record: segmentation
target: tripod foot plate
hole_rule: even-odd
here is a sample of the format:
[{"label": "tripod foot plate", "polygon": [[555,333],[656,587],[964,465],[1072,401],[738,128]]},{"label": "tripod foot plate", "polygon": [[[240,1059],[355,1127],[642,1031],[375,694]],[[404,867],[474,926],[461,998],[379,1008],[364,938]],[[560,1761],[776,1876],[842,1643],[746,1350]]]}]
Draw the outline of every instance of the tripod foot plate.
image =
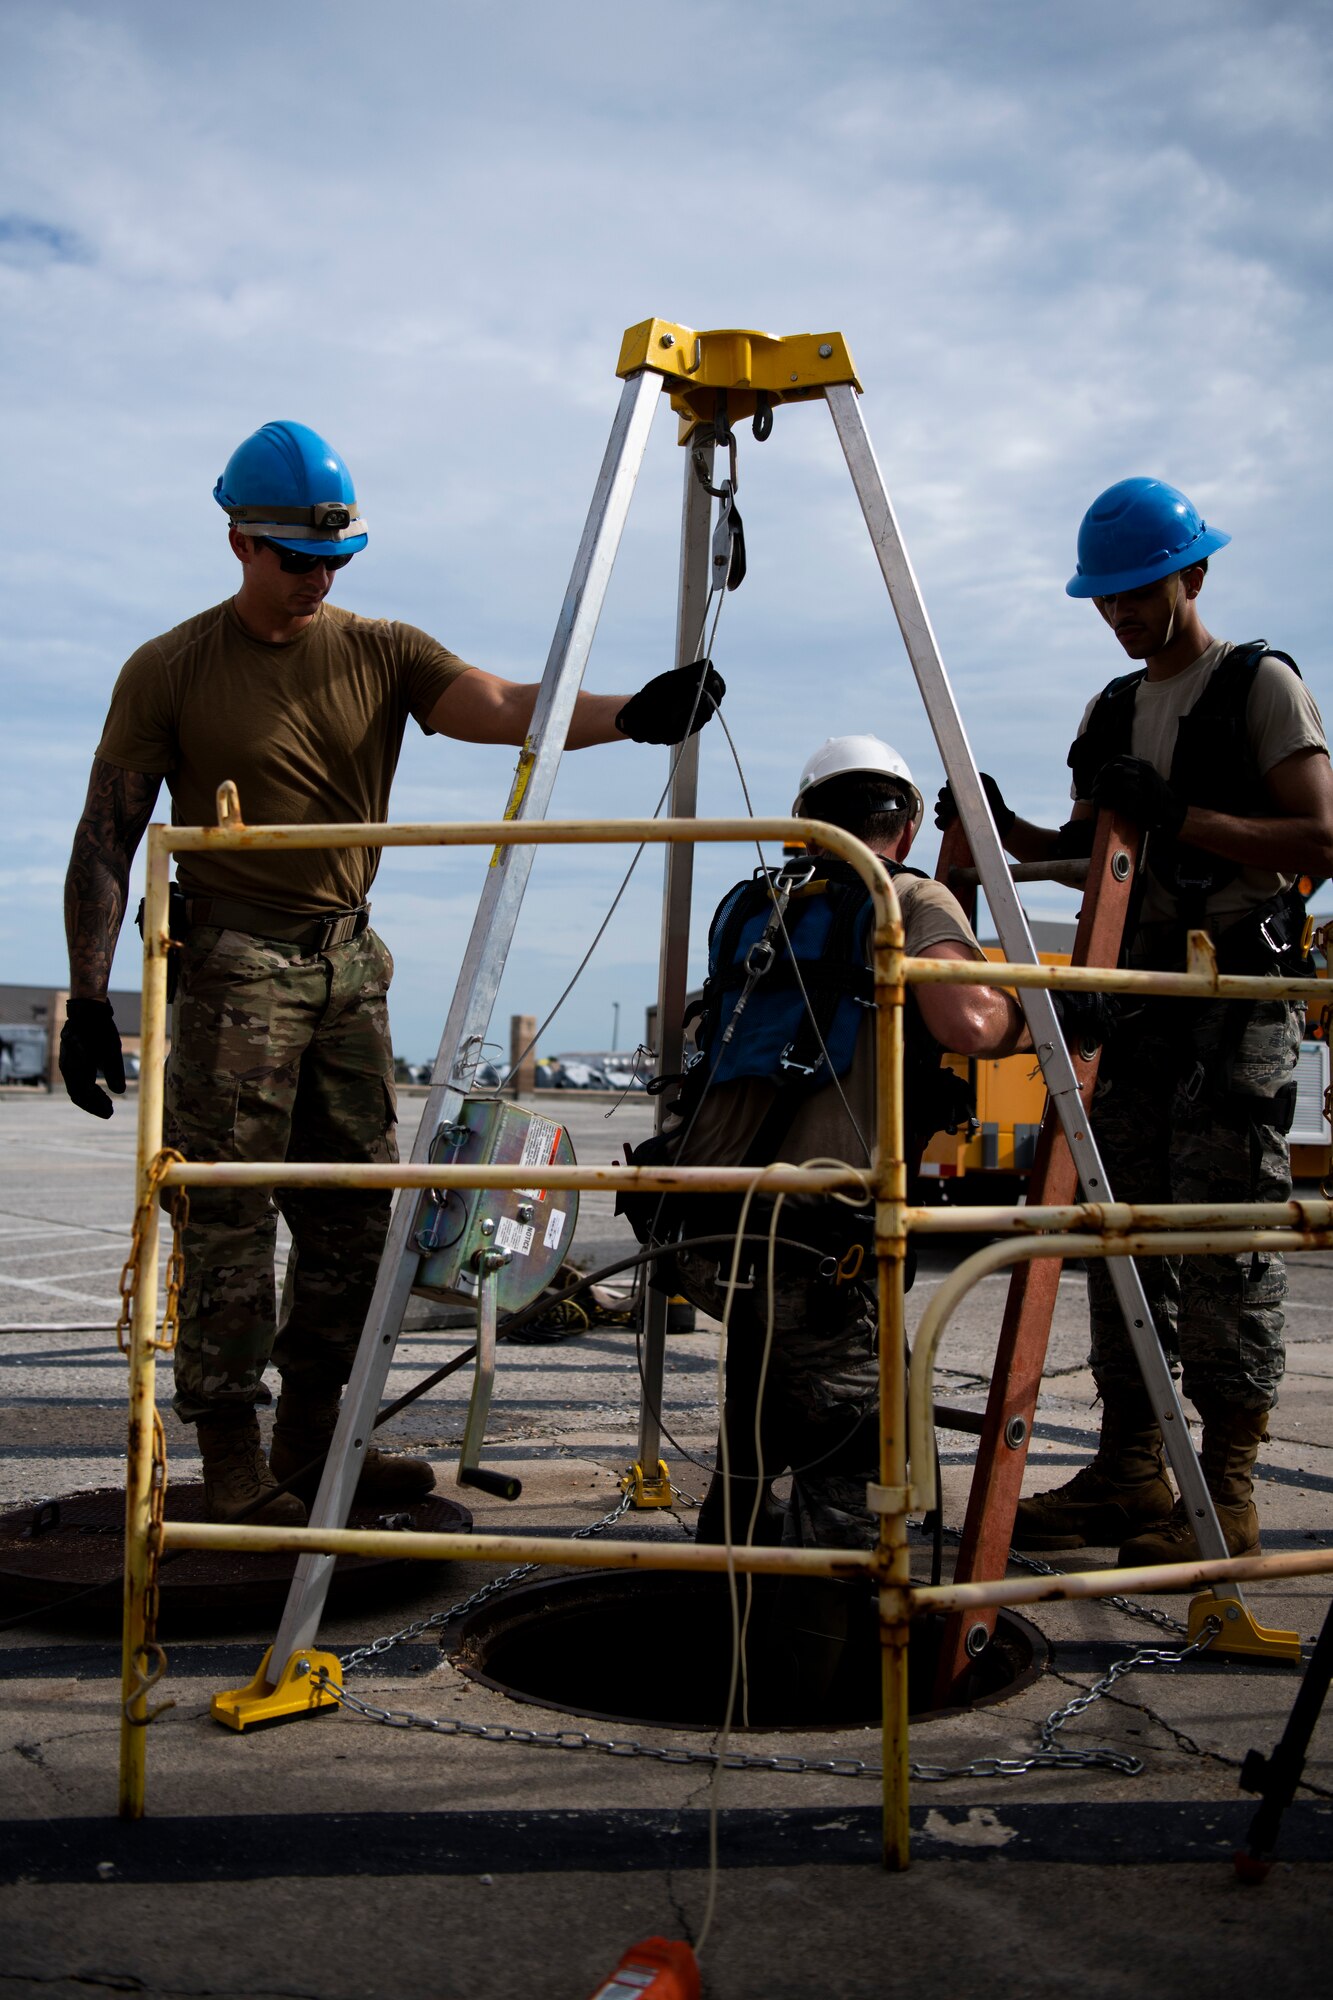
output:
[{"label": "tripod foot plate", "polygon": [[338,1705],[335,1695],[322,1683],[316,1683],[313,1677],[320,1669],[337,1688],[342,1686],[341,1665],[335,1654],[311,1649],[291,1657],[274,1684],[269,1682],[268,1671],[273,1648],[268,1649],[253,1680],[244,1688],[222,1691],[213,1697],[209,1708],[214,1720],[238,1733],[254,1726],[316,1714]]},{"label": "tripod foot plate", "polygon": [[632,1506],[636,1509],[669,1508],[675,1499],[667,1463],[659,1458],[654,1474],[646,1473],[642,1464],[636,1461],[621,1482],[621,1490],[632,1492]]},{"label": "tripod foot plate", "polygon": [[1206,1621],[1211,1618],[1221,1619],[1222,1628],[1209,1649],[1213,1653],[1255,1657],[1301,1663],[1300,1635],[1294,1631],[1266,1628],[1257,1623],[1248,1607],[1237,1599],[1218,1597],[1206,1591],[1191,1601],[1188,1622],[1188,1640],[1191,1644],[1198,1638]]}]

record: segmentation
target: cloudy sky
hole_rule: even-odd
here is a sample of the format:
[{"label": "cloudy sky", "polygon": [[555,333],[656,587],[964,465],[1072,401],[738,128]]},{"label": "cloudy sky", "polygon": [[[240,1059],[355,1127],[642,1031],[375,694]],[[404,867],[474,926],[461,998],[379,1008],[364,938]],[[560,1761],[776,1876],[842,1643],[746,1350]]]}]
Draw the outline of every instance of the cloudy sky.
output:
[{"label": "cloudy sky", "polygon": [[[110,687],[128,652],[236,587],[212,485],[235,443],[268,418],[295,417],[328,434],[352,466],[372,542],[336,585],[349,607],[422,625],[469,660],[521,679],[541,672],[617,399],[614,366],[623,329],[653,314],[695,326],[844,332],[865,385],[864,409],[978,757],[1030,817],[1064,818],[1065,750],[1085,701],[1120,665],[1092,610],[1063,596],[1082,510],[1113,479],[1148,471],[1180,484],[1235,541],[1209,572],[1204,615],[1221,636],[1267,638],[1294,654],[1329,712],[1330,14],[1329,0],[1123,0],[1113,9],[1073,0],[680,0],[666,13],[589,0],[483,8],[440,0],[327,1],[316,9],[0,0],[0,311],[7,726],[0,737],[9,867],[0,920],[0,981],[61,981],[60,882]],[[741,490],[751,574],[725,608],[715,656],[730,685],[727,712],[757,811],[785,811],[802,760],[826,735],[869,728],[899,745],[932,795],[940,768],[825,410],[782,410],[766,446],[742,433]],[[671,662],[682,454],[662,408],[589,671],[590,687],[628,690]],[[435,852],[385,862],[375,919],[397,955],[396,1043],[411,1058],[433,1054],[479,887],[479,857]],[[540,857],[496,1021],[552,1002],[609,902],[621,863],[588,852]],[[618,1002],[623,1047],[654,990],[661,861],[650,856],[546,1047],[606,1046]],[[502,809],[513,753],[425,740],[413,730],[399,771],[394,818],[490,818]],[[578,754],[561,771],[555,814],[634,814],[662,783],[665,752],[618,746]],[[726,743],[710,730],[703,760],[703,809],[744,809]],[[701,862],[700,927],[737,866],[719,849]],[[138,985],[134,934],[117,959],[116,984]],[[1056,915],[1069,901],[1047,890],[1033,911]]]}]

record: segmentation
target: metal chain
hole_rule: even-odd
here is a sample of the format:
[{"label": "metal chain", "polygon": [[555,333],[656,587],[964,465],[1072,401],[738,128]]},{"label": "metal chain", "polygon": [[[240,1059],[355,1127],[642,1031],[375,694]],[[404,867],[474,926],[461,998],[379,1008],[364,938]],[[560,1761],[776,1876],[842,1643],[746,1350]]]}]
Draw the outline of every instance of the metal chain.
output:
[{"label": "metal chain", "polygon": [[[1121,1594],[1114,1594],[1100,1600],[1126,1615],[1151,1623],[1160,1629],[1185,1634],[1187,1626],[1158,1606],[1141,1603]],[[1036,1574],[1054,1577],[1065,1574],[1055,1567],[1023,1552],[1011,1548],[1008,1559],[1017,1566]],[[961,1530],[946,1528],[944,1532],[949,1538],[961,1541]]]},{"label": "metal chain", "polygon": [[[793,1754],[759,1755],[737,1751],[719,1752],[595,1736],[581,1729],[548,1730],[439,1717],[379,1706],[336,1686],[322,1669],[311,1679],[347,1710],[389,1727],[530,1747],[590,1751],[675,1765],[880,1780],[883,1767],[852,1756],[818,1759]],[[909,1764],[909,1777],[918,1782],[1017,1776],[1048,1769],[1107,1769],[1130,1777],[1142,1773],[1143,1760],[1105,1745],[1082,1749],[1061,1749],[1054,1740],[1063,1725],[1109,1693],[1121,1677],[1138,1668],[1177,1665],[1204,1650],[1221,1630],[1220,1620],[1209,1618],[1197,1640],[1177,1650],[1145,1646],[1117,1661],[1100,1681],[1053,1712],[1042,1723],[1037,1750],[1024,1757],[985,1757],[955,1766],[915,1762]],[[532,1562],[493,1579],[465,1600],[347,1654],[341,1663],[344,1673],[422,1632],[440,1629],[543,1566]],[[1118,1596],[1107,1601],[1128,1614],[1183,1631],[1178,1622],[1156,1609]],[[575,1532],[574,1539],[593,1537],[616,1523],[632,1503],[627,1490],[616,1509],[596,1523]],[[1013,1550],[1014,1561],[1041,1574],[1062,1574],[1051,1566]]]},{"label": "metal chain", "polygon": [[[464,1600],[412,1623],[391,1634],[384,1635],[344,1656],[340,1663],[345,1674],[366,1661],[390,1651],[394,1646],[414,1639],[427,1632],[440,1630],[463,1617],[491,1598],[537,1572],[543,1565],[534,1562],[521,1565],[490,1580]],[[632,1490],[626,1490],[614,1509],[597,1522],[574,1531],[571,1539],[588,1539],[604,1532],[620,1520],[632,1505]]]},{"label": "metal chain", "polygon": [[[169,1165],[185,1163],[183,1154],[164,1147],[149,1164],[145,1188],[133,1219],[131,1245],[119,1279],[120,1308],[115,1331],[119,1351],[128,1355],[138,1268],[147,1224],[160,1194],[163,1177]],[[169,1211],[171,1220],[171,1247],[166,1264],[164,1309],[161,1336],[150,1343],[155,1352],[173,1352],[177,1341],[180,1291],[184,1280],[183,1232],[189,1221],[189,1197],[186,1188],[172,1189]]]},{"label": "metal chain", "polygon": [[1047,1718],[1041,1731],[1040,1748],[1045,1751],[1052,1747],[1056,1732],[1072,1717],[1083,1712],[1110,1691],[1121,1677],[1137,1667],[1156,1666],[1174,1666],[1206,1650],[1222,1630],[1222,1620],[1216,1617],[1208,1617],[1197,1639],[1182,1648],[1174,1650],[1144,1647],[1114,1663],[1105,1676],[1085,1692],[1075,1697]]},{"label": "metal chain", "polygon": [[[855,1757],[816,1759],[793,1754],[761,1755],[735,1751],[721,1753],[671,1745],[644,1744],[637,1739],[600,1738],[576,1729],[550,1731],[511,1725],[478,1723],[459,1718],[440,1718],[378,1706],[335,1686],[322,1670],[312,1678],[344,1708],[389,1727],[531,1747],[589,1751],[685,1766],[706,1766],[731,1770],[760,1770],[792,1775],[828,1775],[875,1781],[883,1777],[882,1767]],[[1117,1662],[1101,1681],[1048,1716],[1042,1726],[1038,1749],[1023,1758],[985,1757],[957,1766],[912,1762],[908,1775],[917,1782],[940,1782],[953,1779],[1021,1776],[1037,1770],[1103,1768],[1130,1777],[1142,1773],[1143,1760],[1105,1746],[1077,1750],[1058,1748],[1053,1738],[1066,1722],[1106,1695],[1121,1677],[1139,1667],[1176,1665],[1207,1648],[1222,1626],[1210,1618],[1198,1640],[1178,1651],[1145,1647]]]}]

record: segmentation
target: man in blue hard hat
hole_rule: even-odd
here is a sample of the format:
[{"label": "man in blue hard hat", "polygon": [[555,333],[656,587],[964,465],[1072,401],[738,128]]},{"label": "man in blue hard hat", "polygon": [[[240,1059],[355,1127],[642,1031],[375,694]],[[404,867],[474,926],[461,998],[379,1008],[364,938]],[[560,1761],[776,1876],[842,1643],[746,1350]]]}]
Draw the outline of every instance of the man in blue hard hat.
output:
[{"label": "man in blue hard hat", "polygon": [[[1198,604],[1210,557],[1229,542],[1179,490],[1152,478],[1126,478],[1102,493],[1084,516],[1069,596],[1090,599],[1134,666],[1089,703],[1071,751],[1072,817],[1058,832],[1021,820],[988,779],[998,831],[1011,854],[1028,862],[1088,852],[1097,808],[1116,808],[1144,829],[1146,863],[1124,957],[1131,967],[1183,970],[1188,930],[1209,931],[1223,971],[1296,975],[1306,970],[1305,909],[1296,878],[1333,874],[1333,779],[1321,716],[1293,661],[1259,641],[1237,646],[1211,636]],[[1136,1202],[1280,1202],[1291,1196],[1288,1144],[1304,1010],[1300,1002],[1191,1002],[1156,998],[1133,1010],[1104,1052],[1092,1113],[1111,1185],[1118,1198]],[[1203,1422],[1202,1466],[1231,1554],[1259,1548],[1252,1473],[1284,1367],[1281,1256],[1146,1258],[1140,1267],[1160,1338]],[[1167,1482],[1161,1436],[1103,1263],[1089,1265],[1093,1373],[1104,1405],[1098,1455],[1068,1483],[1020,1503],[1016,1543],[1045,1551],[1119,1542],[1125,1564],[1191,1560],[1199,1554],[1189,1518]],[[947,823],[953,803],[942,794],[938,822]]]},{"label": "man in blue hard hat", "polygon": [[[106,992],[132,858],[165,778],[176,824],[212,824],[218,784],[233,778],[251,823],[383,822],[406,724],[467,742],[523,744],[538,690],[479,670],[413,627],[359,616],[327,601],[335,574],[368,544],[347,465],[325,440],[300,423],[270,422],[236,448],[214,490],[242,576],[237,594],[138,649],[120,672],[99,744],[65,886],[71,993],[60,1064],[71,1099],[103,1118],[113,1110],[96,1077],[124,1090],[120,1042]],[[167,1141],[193,1159],[293,1158],[381,1162],[396,1160],[392,1057],[385,1000],[392,962],[368,921],[377,850],[182,855],[173,894],[173,936],[180,938],[167,1091]],[[211,1517],[303,1522],[303,1501],[272,1489],[326,1451],[369,1301],[387,1224],[389,1199],[369,1193],[196,1189],[192,1196],[175,1370],[177,1415],[197,1426]],[[725,689],[704,662],[660,676],[634,696],[579,694],[567,740],[572,748],[623,740],[677,742],[708,719]],[[358,1495],[388,1503],[419,1497],[434,1483],[424,1462],[369,1453]],[[256,1415],[270,1355],[283,1378],[270,1463],[264,1460]],[[273,1259],[279,1211],[293,1236],[278,1330]]]}]

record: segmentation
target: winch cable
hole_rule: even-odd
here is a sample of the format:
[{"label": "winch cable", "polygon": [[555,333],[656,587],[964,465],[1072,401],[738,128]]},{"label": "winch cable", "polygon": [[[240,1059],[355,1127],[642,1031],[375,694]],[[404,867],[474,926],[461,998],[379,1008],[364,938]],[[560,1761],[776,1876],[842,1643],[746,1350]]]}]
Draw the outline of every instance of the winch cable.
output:
[{"label": "winch cable", "polygon": [[[754,1594],[754,1577],[747,1572],[745,1582],[745,1609],[742,1617],[734,1551],[729,1439],[725,1420],[727,1335],[738,1281],[743,1240],[751,1202],[759,1183],[758,1175],[745,1192],[738,1224],[721,1322],[723,1331],[718,1347],[716,1387],[726,1569],[731,1626],[731,1658],[724,1718],[715,1746],[715,1759],[709,1783],[709,1880],[703,1920],[696,1949],[701,1955],[715,1916],[719,1871],[719,1824],[722,1780],[729,1752],[738,1691],[743,1683],[742,1727],[750,1727],[748,1664],[745,1651]],[[775,1328],[777,1226],[786,1194],[778,1193],[769,1226],[766,1271],[765,1330],[754,1412],[755,1488],[743,1546],[752,1547],[765,1488],[762,1436],[762,1411]],[[810,1159],[802,1167],[845,1163]],[[835,1197],[849,1203],[851,1198],[840,1193]]]},{"label": "winch cable", "polygon": [[[743,1654],[743,1632],[734,1554],[729,1442],[725,1417],[725,1366],[729,1323],[738,1279],[745,1223],[758,1181],[756,1176],[743,1197],[721,1320],[722,1334],[718,1344],[716,1387],[718,1410],[718,1457],[723,1480],[723,1524],[731,1637],[731,1655],[724,1715],[715,1746],[715,1760],[709,1783],[708,1830],[708,1886],[704,1912],[696,1948],[701,1953],[707,1941],[715,1915],[719,1875],[719,1821],[722,1772],[728,1755]],[[763,1488],[757,1478],[747,1538],[754,1533]],[[771,1290],[767,1306],[770,1330],[774,1316]],[[747,1620],[752,1588],[747,1574]],[[756,1397],[756,1432],[758,1428],[760,1402]],[[745,1709],[748,1721],[748,1678]]]},{"label": "winch cable", "polygon": [[[572,1298],[609,1278],[654,1262],[668,1250],[717,1248],[734,1243],[734,1231],[694,1237],[679,1245],[657,1246],[588,1273],[560,1295],[561,1299]],[[440,1383],[475,1360],[477,1347],[473,1343],[376,1413],[371,1429],[378,1428]],[[0,1632],[29,1622],[36,1616],[48,1616],[107,1591],[123,1588],[123,1566],[95,1582],[53,1602],[0,1619]],[[323,1463],[315,1459],[266,1492],[237,1515],[233,1525],[244,1525],[263,1506],[294,1489]],[[501,1323],[497,1337],[501,1341],[548,1309],[552,1301],[545,1294]],[[777,1238],[782,1247],[813,1256],[820,1253],[798,1239]],[[714,1468],[695,1458],[664,1431],[675,1448],[693,1464],[710,1473]],[[165,1567],[187,1551],[167,1550],[160,1557],[159,1568]]]},{"label": "winch cable", "polygon": [[[516,1070],[535,1049],[581,978],[607,929],[644,854],[646,843],[639,844],[597,930],[568,982],[511,1067]],[[702,642],[707,620],[707,606],[700,634],[701,651],[699,655],[700,675],[685,734],[674,750],[666,782],[650,817],[656,821],[670,795],[679,766],[691,737],[715,643],[725,590],[719,588],[712,632],[705,646]],[[718,707],[714,712],[720,720],[721,711]]]},{"label": "winch cable", "polygon": [[[670,1251],[719,1249],[742,1242],[767,1243],[813,1258],[824,1254],[799,1239],[776,1234],[776,1211],[771,1229],[761,1232],[728,1231],[696,1236],[667,1245],[657,1245],[588,1273],[560,1294],[560,1300],[573,1299],[610,1278],[649,1265]],[[473,1343],[379,1410],[372,1421],[372,1429],[376,1429],[476,1359],[476,1347]],[[0,1632],[31,1621],[34,1615],[54,1613],[123,1584],[123,1569],[119,1569],[57,1601],[0,1620]],[[274,1498],[292,1491],[322,1463],[316,1458],[255,1501],[237,1516],[236,1525],[241,1525]],[[497,1337],[503,1341],[548,1310],[553,1300],[544,1295],[501,1322]],[[685,1460],[711,1475],[715,1467],[691,1453],[661,1422],[661,1412],[655,1412],[669,1443]],[[841,1439],[819,1458],[791,1470],[804,1475],[842,1447]],[[159,1567],[165,1567],[185,1551],[168,1550],[161,1556]]]}]

